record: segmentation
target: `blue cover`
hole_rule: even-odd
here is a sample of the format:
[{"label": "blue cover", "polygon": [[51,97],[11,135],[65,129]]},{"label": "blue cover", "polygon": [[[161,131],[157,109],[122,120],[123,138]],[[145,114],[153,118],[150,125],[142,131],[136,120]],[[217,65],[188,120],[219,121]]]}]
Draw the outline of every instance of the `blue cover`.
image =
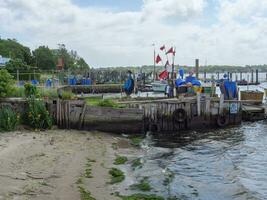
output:
[{"label": "blue cover", "polygon": [[187,76],[185,80],[187,84],[188,83],[190,82],[191,84],[195,79],[196,81],[196,77],[191,76]]},{"label": "blue cover", "polygon": [[183,69],[179,69],[178,72],[181,78],[183,79],[184,75],[184,70]]},{"label": "blue cover", "polygon": [[186,83],[186,81],[180,78],[178,78],[177,80],[176,78],[175,84],[177,87],[181,85],[185,85]]},{"label": "blue cover", "polygon": [[38,83],[38,81],[36,80],[31,80],[31,84],[33,85],[37,85]]},{"label": "blue cover", "polygon": [[125,81],[124,85],[124,89],[127,90],[129,90],[130,89],[132,85],[132,81],[131,78],[129,78]]},{"label": "blue cover", "polygon": [[53,82],[49,79],[47,79],[45,85],[47,87],[51,87],[52,83]]},{"label": "blue cover", "polygon": [[191,82],[193,86],[201,86],[201,84],[199,80],[196,79]]},{"label": "blue cover", "polygon": [[224,82],[224,86],[226,93],[225,95],[229,98],[231,97],[233,98],[237,98],[237,91],[236,82],[232,81],[225,80]]}]

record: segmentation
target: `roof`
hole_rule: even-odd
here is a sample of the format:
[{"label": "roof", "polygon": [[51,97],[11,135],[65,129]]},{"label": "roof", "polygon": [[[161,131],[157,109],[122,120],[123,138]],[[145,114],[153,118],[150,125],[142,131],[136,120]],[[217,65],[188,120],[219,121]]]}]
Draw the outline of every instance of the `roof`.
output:
[{"label": "roof", "polygon": [[10,61],[10,58],[8,58],[2,57],[0,54],[0,66],[4,66],[6,63]]}]

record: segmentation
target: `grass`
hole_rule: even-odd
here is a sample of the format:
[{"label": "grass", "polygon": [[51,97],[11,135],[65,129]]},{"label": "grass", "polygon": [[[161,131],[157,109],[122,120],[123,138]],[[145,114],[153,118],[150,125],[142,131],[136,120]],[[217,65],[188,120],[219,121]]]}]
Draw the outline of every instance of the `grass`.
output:
[{"label": "grass", "polygon": [[14,89],[9,95],[9,97],[20,97],[24,98],[25,96],[24,90],[25,92],[25,90],[23,86],[16,86],[18,87],[14,87]]},{"label": "grass", "polygon": [[109,174],[111,175],[111,181],[108,183],[113,184],[118,183],[123,181],[125,179],[125,175],[124,174],[121,170],[116,168],[113,168],[109,170]]},{"label": "grass", "polygon": [[141,168],[142,166],[141,158],[136,158],[138,159],[133,160],[131,164],[131,167],[135,170],[137,168]]},{"label": "grass", "polygon": [[113,163],[115,165],[120,165],[125,164],[128,160],[129,159],[125,156],[116,156],[116,157]]},{"label": "grass", "polygon": [[125,108],[125,105],[120,104],[115,100],[110,98],[104,99],[103,98],[99,96],[94,96],[96,97],[88,97],[84,98],[85,102],[89,105],[96,106],[104,107],[119,108]]},{"label": "grass", "polygon": [[146,191],[150,191],[152,189],[149,183],[147,178],[143,178],[139,183],[131,185],[130,188],[130,189],[135,190]]},{"label": "grass", "polygon": [[39,88],[38,90],[40,91],[38,92],[42,98],[55,99],[59,98],[58,97],[57,89],[53,88]]},{"label": "grass", "polygon": [[92,197],[90,192],[87,191],[84,187],[80,186],[78,187],[80,194],[80,199],[83,200],[96,200],[96,199]]},{"label": "grass", "polygon": [[95,162],[95,160],[87,159],[86,168],[85,167],[85,172],[84,176],[87,178],[93,178],[92,173],[92,168],[90,167],[92,167],[91,163],[94,162]]},{"label": "grass", "polygon": [[164,198],[156,195],[154,194],[133,194],[131,195],[127,196],[117,195],[123,200],[164,200]]}]

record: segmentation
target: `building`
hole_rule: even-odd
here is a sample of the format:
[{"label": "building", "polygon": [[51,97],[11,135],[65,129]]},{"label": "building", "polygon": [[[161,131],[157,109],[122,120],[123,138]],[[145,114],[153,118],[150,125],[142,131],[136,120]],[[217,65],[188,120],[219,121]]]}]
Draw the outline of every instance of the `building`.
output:
[{"label": "building", "polygon": [[0,67],[6,66],[4,65],[10,61],[10,58],[8,58],[2,57],[0,54]]}]

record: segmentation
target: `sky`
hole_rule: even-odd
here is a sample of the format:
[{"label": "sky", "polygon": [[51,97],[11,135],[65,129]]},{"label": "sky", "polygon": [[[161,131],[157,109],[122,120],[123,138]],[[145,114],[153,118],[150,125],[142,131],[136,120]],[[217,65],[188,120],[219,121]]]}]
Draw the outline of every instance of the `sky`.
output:
[{"label": "sky", "polygon": [[217,65],[225,64],[231,65],[267,64],[267,0],[0,0],[0,38],[14,38],[33,49],[45,44],[51,48],[56,48],[58,44],[65,44],[68,49],[76,50],[80,56],[84,58],[91,67],[153,65],[153,44],[155,44],[156,52],[165,58],[159,47],[164,45],[168,48],[174,46],[176,50],[175,64],[184,65],[193,65],[196,58],[200,58],[200,64]]}]

